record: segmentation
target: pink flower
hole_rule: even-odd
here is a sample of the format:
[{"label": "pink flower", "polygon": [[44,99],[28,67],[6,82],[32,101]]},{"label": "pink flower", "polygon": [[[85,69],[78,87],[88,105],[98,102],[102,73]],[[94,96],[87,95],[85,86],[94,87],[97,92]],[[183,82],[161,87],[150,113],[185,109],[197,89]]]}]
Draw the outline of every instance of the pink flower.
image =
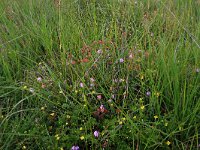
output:
[{"label": "pink flower", "polygon": [[131,59],[133,58],[133,54],[131,53],[129,56],[130,60]]},{"label": "pink flower", "polygon": [[103,105],[100,106],[100,111],[103,112],[104,112],[105,109]]},{"label": "pink flower", "polygon": [[97,95],[97,99],[100,99],[98,100],[102,99],[102,96],[101,95]]},{"label": "pink flower", "polygon": [[97,139],[99,136],[99,132],[98,131],[94,131],[94,135]]},{"label": "pink flower", "polygon": [[93,82],[96,80],[94,78],[90,78],[90,81]]}]

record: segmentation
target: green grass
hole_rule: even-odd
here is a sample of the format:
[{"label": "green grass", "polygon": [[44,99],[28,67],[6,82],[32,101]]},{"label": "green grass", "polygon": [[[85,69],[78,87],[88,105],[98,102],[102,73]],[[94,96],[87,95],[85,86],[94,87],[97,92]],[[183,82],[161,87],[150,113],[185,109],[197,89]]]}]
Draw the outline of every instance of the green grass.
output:
[{"label": "green grass", "polygon": [[[200,147],[200,53],[200,0],[194,0],[143,0],[139,1],[129,0],[62,0],[59,4],[59,0],[2,0],[0,4],[0,150],[22,149],[35,150],[41,149],[58,150],[68,150],[77,145],[81,150],[98,149],[122,150],[127,149],[139,150],[148,149],[175,149],[192,150]],[[98,131],[99,137],[94,137],[94,131]]]}]

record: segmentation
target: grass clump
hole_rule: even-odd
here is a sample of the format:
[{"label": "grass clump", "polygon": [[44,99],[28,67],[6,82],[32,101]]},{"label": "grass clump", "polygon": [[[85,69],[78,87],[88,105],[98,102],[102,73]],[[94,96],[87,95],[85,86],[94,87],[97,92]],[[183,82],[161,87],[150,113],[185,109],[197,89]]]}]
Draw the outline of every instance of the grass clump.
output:
[{"label": "grass clump", "polygon": [[71,149],[75,150],[82,149],[191,149],[198,149],[200,145],[199,137],[200,119],[200,61],[200,20],[199,1],[173,0],[164,1],[150,0],[145,1],[89,0],[54,0],[30,0],[26,2],[22,0],[7,1],[3,0],[0,5],[0,107],[0,149],[53,149],[64,150]]}]

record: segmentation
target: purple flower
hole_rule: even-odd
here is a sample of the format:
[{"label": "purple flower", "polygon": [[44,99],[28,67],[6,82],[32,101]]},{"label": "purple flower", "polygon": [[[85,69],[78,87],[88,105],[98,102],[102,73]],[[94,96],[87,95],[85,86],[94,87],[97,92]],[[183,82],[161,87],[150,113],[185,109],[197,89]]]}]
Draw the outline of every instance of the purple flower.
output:
[{"label": "purple flower", "polygon": [[79,146],[72,146],[71,150],[80,150]]},{"label": "purple flower", "polygon": [[145,93],[147,94],[145,95],[150,96],[151,94],[151,92],[149,91]]},{"label": "purple flower", "polygon": [[37,79],[38,82],[41,82],[42,80],[41,76],[40,78],[39,76]]},{"label": "purple flower", "polygon": [[80,83],[80,87],[83,88],[84,86],[84,84],[82,83]]},{"label": "purple flower", "polygon": [[124,59],[122,58],[120,58],[119,62],[122,63],[124,62]]},{"label": "purple flower", "polygon": [[94,131],[94,135],[97,139],[99,136],[99,132],[98,131]]}]

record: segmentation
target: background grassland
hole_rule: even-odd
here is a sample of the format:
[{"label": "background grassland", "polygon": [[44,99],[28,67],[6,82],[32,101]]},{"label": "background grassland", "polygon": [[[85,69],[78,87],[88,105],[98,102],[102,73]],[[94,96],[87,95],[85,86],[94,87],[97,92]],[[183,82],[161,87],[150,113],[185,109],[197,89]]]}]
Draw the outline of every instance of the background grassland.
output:
[{"label": "background grassland", "polygon": [[[1,0],[0,5],[0,126],[0,149],[20,149],[70,149],[74,144],[82,149],[155,149],[198,149],[200,142],[200,62],[200,0],[142,0],[138,1],[130,0],[50,0]],[[96,139],[92,133],[97,130],[100,134]],[[106,111],[100,110],[102,104]]]}]

